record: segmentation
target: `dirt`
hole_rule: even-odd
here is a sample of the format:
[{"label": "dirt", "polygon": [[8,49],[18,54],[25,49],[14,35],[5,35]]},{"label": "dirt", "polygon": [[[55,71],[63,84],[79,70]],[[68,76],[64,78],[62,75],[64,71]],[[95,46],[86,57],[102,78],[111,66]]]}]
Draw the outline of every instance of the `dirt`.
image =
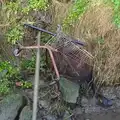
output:
[{"label": "dirt", "polygon": [[[42,108],[38,113],[38,116],[41,116],[47,120],[51,120],[51,118],[55,120],[102,120],[100,119],[106,120],[104,119],[109,120],[119,120],[120,118],[120,96],[119,91],[120,93],[120,87],[114,87],[116,88],[109,87],[105,87],[107,88],[103,88],[102,91],[105,96],[106,97],[110,99],[112,99],[113,104],[112,106],[108,108],[104,108],[96,104],[96,99],[94,97],[90,99],[88,99],[84,97],[83,96],[82,103],[82,107],[78,107],[73,110],[71,114],[67,111],[63,114],[62,118],[57,117],[59,116],[49,114],[49,115],[46,116],[47,112],[48,114],[49,108],[50,107],[52,106],[50,104],[49,101],[47,101],[43,99],[44,100],[39,100],[39,107]],[[31,96],[32,99],[33,94],[31,93],[28,95]],[[30,91],[28,92],[27,90],[28,94]],[[72,119],[71,117],[72,115]]]},{"label": "dirt", "polygon": [[87,100],[86,98],[83,98],[82,102],[83,106],[82,110],[80,107],[75,113],[76,113],[75,118],[75,120],[102,120],[100,119],[107,120],[119,120],[120,118],[120,97],[119,93],[120,87],[105,87],[107,88],[103,88],[102,91],[105,96],[106,97],[110,99],[112,99],[113,104],[114,105],[108,108],[104,108],[97,105],[96,106],[95,99],[92,98],[91,100]]}]

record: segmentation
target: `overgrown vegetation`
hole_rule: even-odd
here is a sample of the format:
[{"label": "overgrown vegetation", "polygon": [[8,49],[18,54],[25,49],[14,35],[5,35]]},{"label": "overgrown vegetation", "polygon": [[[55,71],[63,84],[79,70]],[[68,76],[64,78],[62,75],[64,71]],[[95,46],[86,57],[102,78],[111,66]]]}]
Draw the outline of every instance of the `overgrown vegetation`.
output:
[{"label": "overgrown vegetation", "polygon": [[75,25],[73,24],[77,21],[76,20],[80,19],[80,16],[82,16],[82,13],[83,15],[86,10],[89,4],[89,1],[87,0],[76,0],[73,5],[69,12],[68,16],[66,17],[63,23],[64,26],[73,25]]},{"label": "overgrown vegetation", "polygon": [[46,10],[49,5],[48,4],[48,0],[38,0],[40,1],[36,0],[29,0],[29,5],[28,6],[29,10]]},{"label": "overgrown vegetation", "polygon": [[[35,69],[36,60],[36,56],[34,54],[32,58],[30,59],[32,60],[23,60],[21,64],[21,68],[24,70],[28,70],[30,73],[34,73]],[[42,57],[41,56],[40,64],[41,62],[40,67],[40,71],[43,73],[45,73],[45,69],[47,68],[46,63],[46,59],[44,53]]]},{"label": "overgrown vegetation", "polygon": [[[87,44],[87,50],[93,54],[94,56],[94,70],[95,72],[94,77],[96,81],[100,84],[106,83],[110,85],[111,82],[112,86],[114,84],[119,84],[120,82],[120,73],[119,75],[120,70],[119,65],[120,67],[119,49],[120,43],[119,41],[120,37],[119,33],[120,21],[120,1],[118,0],[98,0],[100,1],[94,0],[77,0],[72,3],[70,7],[68,3],[68,5],[66,9],[66,4],[65,5],[60,3],[56,0],[52,0],[52,2],[56,2],[57,3],[55,11],[53,9],[53,14],[55,14],[53,18],[53,22],[54,21],[58,24],[63,24],[63,27],[69,27],[71,30],[70,34],[78,38],[83,38]],[[21,40],[23,36],[24,32],[23,29],[23,25],[25,22],[29,23],[34,23],[35,21],[30,19],[29,21],[29,17],[30,13],[34,11],[40,11],[38,10],[46,11],[49,6],[48,0],[28,0],[24,3],[19,2],[21,1],[12,2],[8,2],[4,4],[2,9],[0,13],[2,17],[2,21],[0,21],[1,26],[3,26],[1,30],[5,33],[7,40],[10,44],[14,44],[17,40]],[[32,84],[28,82],[26,82],[19,76],[20,70],[13,66],[7,61],[0,63],[0,94],[7,94],[16,81],[20,81],[22,89],[23,88],[31,88]],[[21,65],[22,71],[27,70],[27,72],[34,72],[35,70],[35,61],[36,59],[34,54],[33,57],[29,60],[23,60]],[[43,55],[41,59],[41,64],[40,71],[45,74],[45,69],[48,67],[45,62],[45,56]],[[47,35],[42,36],[41,43],[46,43],[49,39]],[[64,8],[67,12],[63,11],[62,10],[63,14],[65,12],[64,19],[60,16],[59,17],[59,13],[61,16],[61,13],[60,8]],[[56,110],[59,105],[57,103],[55,110]],[[51,28],[56,28],[56,26],[52,26]],[[109,4],[104,3],[107,1]],[[114,27],[115,24],[118,28]],[[59,18],[56,20],[55,18],[57,18]]]},{"label": "overgrown vegetation", "polygon": [[[22,3],[22,2],[18,0],[14,2],[7,2],[3,4],[0,12],[1,16],[3,16],[1,20],[0,21],[1,25],[1,29],[6,36],[7,40],[9,43],[10,44],[15,44],[16,41],[21,40],[22,40],[24,32],[23,29],[23,25],[26,21],[28,23],[30,22],[26,17],[31,11],[46,10],[49,5],[48,4],[48,0],[39,0],[41,1],[35,0],[28,0],[24,3]],[[1,60],[0,65],[0,94],[7,94],[10,90],[12,86],[14,86],[16,81],[20,81],[22,83],[21,87],[23,88],[27,88],[31,87],[31,83],[26,82],[22,81],[23,79],[20,75],[20,68],[18,68],[14,67],[9,61],[2,62]],[[30,71],[34,71],[35,65],[35,57],[33,57],[32,60],[26,60],[22,62],[22,69],[26,69]],[[33,22],[35,21],[30,21]],[[26,2],[26,6],[25,4]]]},{"label": "overgrown vegetation", "polygon": [[18,40],[21,40],[23,36],[23,27],[19,25],[14,27],[10,29],[9,29],[6,35],[6,36],[8,40],[8,42],[13,43],[11,44],[16,44],[14,43]]},{"label": "overgrown vegetation", "polygon": [[[14,44],[16,40],[21,40],[23,35],[23,25],[26,21],[28,23],[31,22],[25,17],[32,11],[45,10],[47,9],[49,5],[48,4],[48,0],[39,0],[41,1],[35,0],[30,0],[26,1],[26,6],[24,8],[24,5],[25,3],[23,3],[18,0],[14,2],[8,2],[3,5],[2,10],[1,12],[5,14],[4,16],[5,18],[6,23],[7,21],[7,29],[6,34],[8,41],[9,42]],[[4,26],[4,23],[1,25]],[[33,22],[35,21],[30,21],[32,22]]]},{"label": "overgrown vegetation", "polygon": [[114,5],[114,23],[118,26],[116,27],[120,28],[120,1],[118,0],[112,0],[112,2]]},{"label": "overgrown vegetation", "polygon": [[19,68],[13,67],[9,61],[4,61],[6,62],[0,62],[0,96],[2,94],[6,94],[10,92],[11,87],[15,86],[14,85],[14,83],[17,79],[19,74]]},{"label": "overgrown vegetation", "polygon": [[[119,70],[119,63],[120,59],[116,56],[119,56],[119,49],[118,51],[119,45],[119,35],[120,29],[119,31],[120,17],[120,13],[119,15],[120,7],[120,1],[118,0],[89,0],[89,2],[87,1],[77,0],[72,4],[73,5],[69,7],[65,4],[60,3],[56,5],[56,9],[61,9],[61,5],[65,12],[63,12],[62,14],[66,13],[65,14],[65,16],[64,20],[59,21],[60,16],[59,15],[59,11],[55,11],[58,13],[55,13],[58,20],[58,22],[64,23],[71,30],[68,30],[69,34],[84,41],[87,42],[87,50],[93,54],[94,56],[94,73],[95,71],[94,77],[99,87],[99,85],[104,83],[108,85],[119,84],[120,80],[120,75],[118,74]],[[74,11],[75,9],[73,8],[77,8],[78,11]],[[82,4],[76,4],[77,2]],[[66,12],[68,10],[70,12]],[[81,3],[86,3],[84,4]],[[66,7],[67,6],[67,10],[66,8]]]}]

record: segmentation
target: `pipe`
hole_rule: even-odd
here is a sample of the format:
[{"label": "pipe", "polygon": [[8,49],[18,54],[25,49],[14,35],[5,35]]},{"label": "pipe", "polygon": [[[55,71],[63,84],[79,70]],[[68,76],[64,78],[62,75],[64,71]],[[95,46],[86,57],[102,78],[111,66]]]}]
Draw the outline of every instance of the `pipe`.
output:
[{"label": "pipe", "polygon": [[[39,72],[40,67],[39,69],[40,63],[40,50],[41,49],[37,48],[36,60],[36,64],[35,75],[34,87],[34,91],[33,102],[33,113],[32,120],[36,120],[37,118],[37,110],[38,96],[39,82],[40,77]],[[40,32],[38,33],[37,44],[40,45],[40,37],[41,33]]]},{"label": "pipe", "polygon": [[[35,26],[28,24],[24,24],[24,26],[27,26],[42,32],[44,32],[56,37],[58,35],[56,34],[41,28],[39,28]],[[85,43],[80,41],[81,40],[77,40],[75,39],[71,41],[72,43],[77,44],[83,46],[85,45]]]},{"label": "pipe", "polygon": [[[54,67],[55,72],[58,80],[59,80],[60,77],[59,72],[57,68],[57,66],[55,62],[55,59],[54,59],[52,51],[58,52],[57,49],[52,48],[52,47],[47,45],[43,46],[38,45],[36,46],[23,46],[21,44],[19,49],[20,51],[26,49],[36,49],[40,48],[47,49],[50,55],[51,60]],[[16,52],[15,56],[20,56],[18,55],[17,54],[17,53]],[[18,53],[19,54],[19,50]]]},{"label": "pipe", "polygon": [[37,30],[43,32],[47,33],[53,36],[55,36],[57,35],[53,33],[44,29],[36,27],[32,25],[28,24],[24,24],[24,26],[27,26]]}]

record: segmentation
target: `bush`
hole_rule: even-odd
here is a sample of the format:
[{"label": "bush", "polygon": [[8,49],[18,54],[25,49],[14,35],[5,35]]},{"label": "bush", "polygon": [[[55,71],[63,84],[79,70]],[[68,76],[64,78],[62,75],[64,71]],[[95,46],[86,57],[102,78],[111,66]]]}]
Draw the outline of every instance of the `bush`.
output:
[{"label": "bush", "polygon": [[11,62],[5,61],[4,62],[0,62],[0,94],[5,94],[9,93],[11,86],[12,84],[13,86],[14,82],[16,79],[19,73],[19,69],[14,67],[9,63]]}]

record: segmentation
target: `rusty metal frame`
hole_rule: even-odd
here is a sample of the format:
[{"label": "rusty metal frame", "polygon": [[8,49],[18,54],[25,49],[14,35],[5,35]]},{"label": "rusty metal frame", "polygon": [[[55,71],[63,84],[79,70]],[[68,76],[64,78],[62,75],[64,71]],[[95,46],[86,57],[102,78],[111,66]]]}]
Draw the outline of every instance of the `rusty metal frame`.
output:
[{"label": "rusty metal frame", "polygon": [[[19,54],[22,50],[29,49],[36,49],[38,50],[36,55],[37,57],[36,61],[36,65],[37,67],[37,62],[39,58],[40,60],[40,50],[38,49],[44,49],[48,50],[53,66],[57,77],[57,81],[58,80],[60,79],[60,75],[58,69],[53,55],[53,51],[56,52],[58,52],[57,49],[55,49],[48,45],[41,46],[40,43],[40,32],[44,32],[49,34],[55,37],[56,37],[56,34],[53,33],[48,31],[41,28],[36,27],[28,24],[24,24],[24,26],[27,26],[36,30],[39,31],[38,34],[38,42],[37,40],[38,44],[35,46],[23,46],[19,43],[17,43],[18,45],[17,51],[13,52],[16,53],[13,55],[18,56],[19,56]],[[35,74],[35,78],[34,93],[33,108],[33,115],[32,120],[36,120],[37,116],[37,103],[38,93],[38,89],[39,73],[39,69],[36,69]],[[80,41],[76,40],[74,41],[70,41],[74,43],[74,44],[78,44],[84,46],[84,45],[85,44]],[[58,92],[58,87],[56,84],[56,89]],[[38,66],[40,63],[41,62],[38,62]]]}]

